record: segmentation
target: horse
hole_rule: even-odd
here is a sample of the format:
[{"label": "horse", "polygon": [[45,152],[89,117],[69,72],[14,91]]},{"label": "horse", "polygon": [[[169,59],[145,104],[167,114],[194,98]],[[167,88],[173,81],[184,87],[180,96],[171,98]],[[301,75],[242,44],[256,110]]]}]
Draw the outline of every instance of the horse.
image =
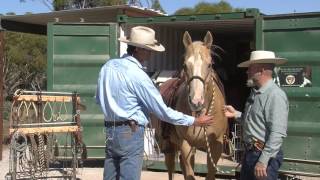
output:
[{"label": "horse", "polygon": [[[169,179],[172,180],[175,170],[175,158],[178,151],[182,153],[180,163],[185,179],[194,179],[193,162],[194,155],[193,151],[193,147],[202,150],[207,151],[207,161],[208,173],[206,178],[211,180],[215,179],[216,165],[220,157],[223,150],[223,138],[227,128],[227,118],[224,116],[223,109],[225,102],[223,86],[217,74],[212,67],[211,47],[213,42],[213,38],[210,32],[208,31],[203,41],[197,41],[193,42],[187,30],[183,37],[183,42],[185,50],[183,69],[181,73],[182,78],[176,79],[172,79],[160,86],[160,91],[163,96],[166,103],[173,108],[186,114],[197,116],[203,113],[213,116],[214,121],[211,125],[203,127],[187,126],[176,126],[160,121],[162,129],[158,133],[159,143],[165,155],[165,161],[168,171]],[[167,92],[169,88],[170,93]]]}]

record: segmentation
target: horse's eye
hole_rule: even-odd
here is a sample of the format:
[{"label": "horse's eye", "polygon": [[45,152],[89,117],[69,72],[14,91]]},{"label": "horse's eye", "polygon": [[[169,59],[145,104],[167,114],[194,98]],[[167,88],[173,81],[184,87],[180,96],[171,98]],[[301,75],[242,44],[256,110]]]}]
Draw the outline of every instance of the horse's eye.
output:
[{"label": "horse's eye", "polygon": [[212,68],[212,64],[210,64],[209,63],[208,68]]}]

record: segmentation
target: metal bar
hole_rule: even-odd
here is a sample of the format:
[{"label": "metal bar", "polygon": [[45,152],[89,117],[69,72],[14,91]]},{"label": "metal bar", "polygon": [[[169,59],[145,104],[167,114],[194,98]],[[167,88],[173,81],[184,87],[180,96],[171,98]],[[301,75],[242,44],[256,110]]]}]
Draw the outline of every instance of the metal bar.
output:
[{"label": "metal bar", "polygon": [[50,102],[71,102],[72,98],[71,96],[56,96],[40,95],[41,97],[40,99],[39,95],[17,95],[17,99],[15,100],[20,101],[32,101],[37,102],[35,101]]},{"label": "metal bar", "polygon": [[37,95],[41,94],[40,95],[44,94],[59,95],[73,95],[73,93],[63,92],[53,92],[49,91],[51,92],[45,91],[27,91],[23,90],[22,92],[24,93],[28,93],[36,95]]},{"label": "metal bar", "polygon": [[231,13],[220,13],[214,14],[200,15],[196,15],[168,16],[160,16],[145,18],[147,17],[131,17],[124,15],[119,15],[117,18],[119,23],[138,24],[149,24],[166,23],[170,22],[179,23],[185,23],[199,21],[207,21],[226,20],[237,19],[241,19],[245,18],[245,12],[233,12]]},{"label": "metal bar", "polygon": [[303,176],[314,177],[320,177],[320,174],[316,173],[308,173],[295,171],[291,171],[279,170],[280,173],[283,174],[299,175]]},{"label": "metal bar", "polygon": [[53,89],[53,48],[53,32],[54,22],[53,24],[52,22],[47,24],[47,90],[52,91]]},{"label": "metal bar", "polygon": [[295,159],[289,158],[284,158],[284,161],[289,162],[303,163],[306,164],[313,164],[320,165],[320,161],[310,160]]},{"label": "metal bar", "polygon": [[47,127],[49,125],[53,125],[50,127],[54,126],[69,125],[76,125],[76,123],[74,122],[58,122],[56,123],[39,123],[25,124],[13,125],[14,128],[21,127]]},{"label": "metal bar", "polygon": [[278,31],[285,30],[286,32],[289,30],[306,29],[311,30],[309,29],[314,29],[318,30],[320,27],[319,22],[320,18],[319,17],[313,18],[309,18],[299,17],[301,18],[291,17],[293,18],[277,19],[273,19],[269,20],[269,19],[265,21],[264,26],[264,31]]},{"label": "metal bar", "polygon": [[10,134],[16,132],[20,132],[24,134],[39,133],[52,133],[50,132],[59,133],[77,132],[79,131],[79,127],[77,126],[62,126],[58,127],[45,127],[27,128],[9,129]]},{"label": "metal bar", "polygon": [[[4,76],[3,72],[4,64],[4,31],[1,27],[1,24],[0,25],[0,160],[2,160],[2,153],[3,135],[3,100],[3,92],[4,82],[3,78]],[[0,22],[1,23],[1,21]]]},{"label": "metal bar", "polygon": [[263,19],[261,16],[259,17],[256,18],[255,37],[255,48],[256,50],[260,50],[264,49],[264,40],[262,28],[263,28]]}]

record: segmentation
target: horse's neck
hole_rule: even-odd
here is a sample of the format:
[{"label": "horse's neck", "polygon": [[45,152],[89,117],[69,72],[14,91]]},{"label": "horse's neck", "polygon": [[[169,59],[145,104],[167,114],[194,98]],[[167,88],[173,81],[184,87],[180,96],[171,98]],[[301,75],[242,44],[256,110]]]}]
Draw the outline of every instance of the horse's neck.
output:
[{"label": "horse's neck", "polygon": [[221,93],[224,99],[225,99],[224,86],[221,80],[218,75],[215,71],[212,71],[212,75],[211,73],[213,79],[212,80],[216,87]]}]

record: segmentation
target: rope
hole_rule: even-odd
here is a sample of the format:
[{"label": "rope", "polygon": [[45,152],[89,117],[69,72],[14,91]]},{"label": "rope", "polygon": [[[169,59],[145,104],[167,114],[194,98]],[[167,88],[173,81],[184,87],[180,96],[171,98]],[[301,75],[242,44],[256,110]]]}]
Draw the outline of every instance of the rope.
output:
[{"label": "rope", "polygon": [[[213,76],[212,79],[212,83],[213,87],[212,92],[212,96],[211,103],[210,103],[208,108],[207,115],[209,115],[213,116],[214,112],[215,114],[214,110],[215,96],[215,86]],[[210,145],[208,139],[207,131],[207,127],[203,127],[204,129],[205,139],[206,141],[207,151],[210,161],[214,168],[216,168],[216,164],[214,163],[211,150]]]},{"label": "rope", "polygon": [[42,134],[38,133],[37,134],[39,143],[38,147],[39,159],[39,163],[40,171],[43,172],[46,168],[46,164],[47,164],[46,162],[45,153],[44,140]]},{"label": "rope", "polygon": [[[207,113],[206,114],[210,116],[213,116],[215,112],[214,111],[215,95],[215,81],[213,75],[212,76],[212,87],[213,85],[212,92],[212,98],[207,110]],[[215,163],[214,162],[212,155],[210,146],[208,138],[207,129],[207,127],[205,126],[201,127],[204,129],[205,138],[207,149],[207,151],[210,161],[214,168],[218,169]],[[200,115],[196,113],[197,112],[192,112],[192,113],[193,116]]]}]

